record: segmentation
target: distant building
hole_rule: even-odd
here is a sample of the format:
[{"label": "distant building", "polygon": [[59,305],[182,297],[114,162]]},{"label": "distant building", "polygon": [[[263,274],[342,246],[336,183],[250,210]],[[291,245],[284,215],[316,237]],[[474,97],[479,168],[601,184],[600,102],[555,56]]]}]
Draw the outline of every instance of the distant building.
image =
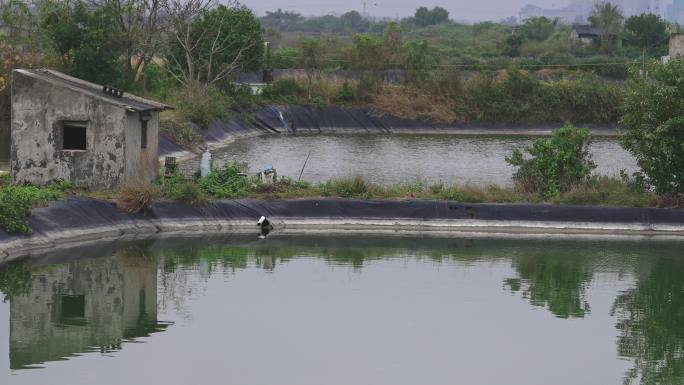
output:
[{"label": "distant building", "polygon": [[586,25],[573,25],[571,32],[571,38],[579,40],[585,43],[590,43],[600,38],[600,31],[592,26]]},{"label": "distant building", "polygon": [[668,44],[668,54],[671,58],[675,58],[679,56],[684,56],[684,33],[675,33],[670,36]]},{"label": "distant building", "polygon": [[77,182],[93,189],[111,189],[129,181],[152,181],[157,173],[159,112],[171,106],[137,97],[111,88],[84,81],[52,70],[15,70],[12,77],[11,136],[11,175],[13,183],[29,183],[41,185],[58,180]]}]

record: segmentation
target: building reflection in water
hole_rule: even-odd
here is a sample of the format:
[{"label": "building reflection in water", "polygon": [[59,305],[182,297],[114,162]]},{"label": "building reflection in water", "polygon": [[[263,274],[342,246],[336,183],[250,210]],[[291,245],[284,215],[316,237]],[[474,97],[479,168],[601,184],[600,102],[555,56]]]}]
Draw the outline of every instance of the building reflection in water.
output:
[{"label": "building reflection in water", "polygon": [[31,290],[26,294],[13,297],[10,302],[10,369],[20,369],[50,361],[61,360],[79,353],[97,351],[106,352],[121,349],[123,341],[148,335],[165,329],[167,325],[157,321],[157,271],[155,259],[145,256],[142,248],[134,246],[117,250],[114,255],[106,258],[82,259],[58,265],[43,266],[31,269]]}]

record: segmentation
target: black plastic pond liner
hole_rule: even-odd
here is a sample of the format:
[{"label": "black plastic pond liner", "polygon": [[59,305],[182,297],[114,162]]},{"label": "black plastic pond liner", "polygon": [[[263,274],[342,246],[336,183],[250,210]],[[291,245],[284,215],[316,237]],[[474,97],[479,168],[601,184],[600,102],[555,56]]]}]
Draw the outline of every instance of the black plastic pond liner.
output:
[{"label": "black plastic pond liner", "polygon": [[[609,223],[638,224],[684,224],[684,209],[619,208],[588,206],[566,206],[515,204],[470,204],[442,201],[419,201],[413,200],[391,201],[361,200],[331,198],[269,201],[248,199],[240,200],[224,200],[201,206],[191,206],[183,203],[166,201],[154,203],[144,214],[129,214],[119,211],[113,202],[87,198],[77,198],[54,203],[48,208],[35,209],[28,222],[36,235],[66,230],[95,228],[109,226],[138,226],[146,224],[153,226],[166,220],[175,221],[249,220],[255,223],[263,215],[271,220],[287,222],[287,219],[336,219],[353,218],[357,219],[408,220],[418,221],[475,219],[485,221],[523,221]],[[0,230],[0,242],[27,236],[10,235]]]},{"label": "black plastic pond liner", "polygon": [[[324,107],[304,106],[268,106],[255,111],[233,111],[235,117],[224,121],[212,121],[206,129],[191,123],[190,125],[208,144],[217,143],[236,138],[266,134],[288,134],[290,125],[297,133],[305,134],[310,133],[330,134],[343,133],[360,133],[379,134],[402,133],[452,132],[463,130],[494,134],[508,130],[519,132],[543,130],[547,131],[562,126],[562,123],[532,126],[497,124],[463,124],[443,125],[422,121],[403,119],[384,114],[379,114],[368,108],[360,107],[342,107],[328,106]],[[174,144],[166,135],[160,134],[160,156],[179,151],[180,146]],[[613,127],[597,127],[592,127],[606,134],[615,131]],[[278,113],[282,113],[285,123],[280,118]],[[248,121],[241,117],[249,115]]]}]

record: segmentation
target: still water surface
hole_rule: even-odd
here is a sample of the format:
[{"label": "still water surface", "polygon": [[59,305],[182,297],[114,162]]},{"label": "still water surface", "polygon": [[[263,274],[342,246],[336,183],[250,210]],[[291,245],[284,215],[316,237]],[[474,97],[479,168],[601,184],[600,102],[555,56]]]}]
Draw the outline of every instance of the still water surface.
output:
[{"label": "still water surface", "polygon": [[635,384],[681,384],[684,380],[684,246],[682,242],[579,240],[446,238],[385,236],[272,236],[260,242],[250,235],[207,239],[181,239],[107,245],[63,252],[12,267],[0,274],[0,287],[7,301],[0,303],[0,384],[12,384],[241,384],[331,385],[432,384],[620,385],[625,381]]},{"label": "still water surface", "polygon": [[[361,176],[380,184],[412,183],[418,181],[433,183],[489,185],[489,184],[510,185],[513,170],[504,159],[515,149],[530,145],[534,139],[517,137],[467,137],[448,135],[299,135],[295,136],[267,136],[236,141],[215,155],[215,165],[220,165],[228,161],[246,162],[252,171],[258,172],[266,165],[273,165],[281,175],[297,178],[310,151],[310,157],[301,179],[315,182],[321,182],[333,179]],[[595,172],[602,175],[617,176],[622,168],[630,174],[638,169],[634,159],[615,139],[597,137],[591,147],[591,153],[598,167]]]}]

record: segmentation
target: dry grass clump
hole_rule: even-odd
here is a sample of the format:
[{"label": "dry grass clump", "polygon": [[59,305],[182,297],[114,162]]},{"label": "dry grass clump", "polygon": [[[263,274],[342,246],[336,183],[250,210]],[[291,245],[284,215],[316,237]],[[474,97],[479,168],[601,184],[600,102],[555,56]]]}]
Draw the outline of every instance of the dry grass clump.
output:
[{"label": "dry grass clump", "polygon": [[457,123],[465,121],[457,112],[459,109],[454,105],[454,101],[447,98],[429,94],[425,91],[415,88],[411,88],[403,86],[385,86],[379,94],[373,97],[371,105],[374,109],[400,118],[412,120],[422,120],[434,123]]},{"label": "dry grass clump", "polygon": [[152,204],[154,200],[160,197],[160,194],[156,187],[142,182],[131,182],[123,186],[119,191],[115,197],[115,202],[118,208],[123,211],[129,213],[140,213],[144,211]]}]

